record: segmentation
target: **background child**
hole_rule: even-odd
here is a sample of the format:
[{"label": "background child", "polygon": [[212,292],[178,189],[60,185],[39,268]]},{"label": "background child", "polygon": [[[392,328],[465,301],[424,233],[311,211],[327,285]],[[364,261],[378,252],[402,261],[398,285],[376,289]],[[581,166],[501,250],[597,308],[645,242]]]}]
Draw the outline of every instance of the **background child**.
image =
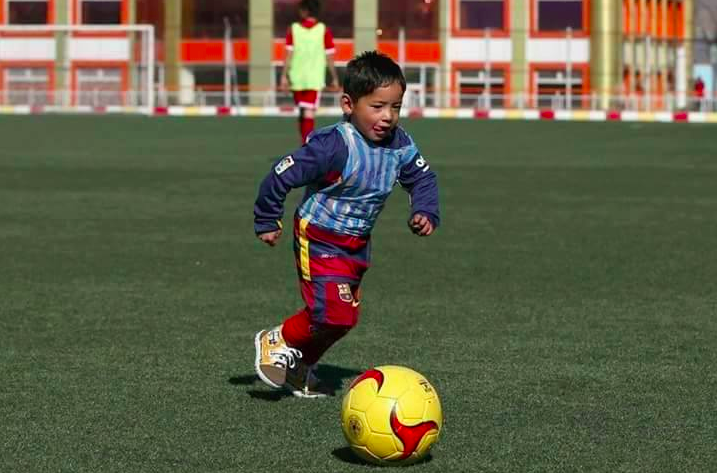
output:
[{"label": "background child", "polygon": [[275,246],[282,233],[281,221],[286,194],[292,189],[306,186],[306,193],[294,216],[294,249],[304,308],[273,329],[259,331],[255,337],[256,356],[255,367],[260,379],[273,388],[287,387],[298,397],[324,397],[328,391],[313,374],[313,367],[328,348],[357,324],[360,302],[359,286],[370,261],[370,235],[377,218],[396,182],[409,192],[412,209],[408,227],[419,236],[430,236],[439,223],[439,208],[436,176],[420,153],[411,137],[397,125],[406,83],[400,67],[388,57],[376,52],[366,52],[348,63],[341,104],[345,117],[344,121],[315,132],[303,147],[279,160],[261,185],[255,205],[255,231],[259,239],[271,246]]},{"label": "background child", "polygon": [[292,24],[286,35],[286,50],[285,63],[280,80],[280,89],[285,90],[290,87],[293,93],[295,103],[299,108],[299,129],[303,144],[315,125],[314,113],[318,105],[320,91],[324,88],[327,65],[332,78],[331,88],[338,89],[338,78],[333,58],[335,52],[332,32],[326,25],[318,20],[320,5],[318,0],[302,0],[299,4],[298,10],[300,21]]}]

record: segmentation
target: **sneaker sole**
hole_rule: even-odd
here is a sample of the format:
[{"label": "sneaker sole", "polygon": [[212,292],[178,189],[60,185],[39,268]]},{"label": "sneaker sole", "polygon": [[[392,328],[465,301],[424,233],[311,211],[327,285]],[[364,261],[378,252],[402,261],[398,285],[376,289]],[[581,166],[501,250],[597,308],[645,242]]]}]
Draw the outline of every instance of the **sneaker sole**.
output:
[{"label": "sneaker sole", "polygon": [[298,390],[293,390],[291,391],[294,396],[298,398],[316,399],[323,398],[327,398],[328,396],[327,394],[319,393],[306,393],[302,391]]},{"label": "sneaker sole", "polygon": [[265,331],[263,330],[258,332],[255,336],[254,340],[255,344],[255,371],[260,380],[269,386],[275,389],[281,389],[282,386],[274,382],[265,375],[260,368],[261,354],[261,338]]}]

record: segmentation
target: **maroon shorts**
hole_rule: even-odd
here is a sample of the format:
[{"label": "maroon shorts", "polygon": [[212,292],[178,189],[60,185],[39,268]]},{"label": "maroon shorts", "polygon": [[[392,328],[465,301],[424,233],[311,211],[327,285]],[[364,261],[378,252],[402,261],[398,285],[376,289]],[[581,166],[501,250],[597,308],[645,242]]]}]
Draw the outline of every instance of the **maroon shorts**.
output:
[{"label": "maroon shorts", "polygon": [[294,248],[302,295],[312,322],[323,324],[354,326],[358,320],[360,305],[360,285],[363,275],[369,266],[370,239],[361,237],[339,235],[312,225],[305,221],[297,219],[294,226]]},{"label": "maroon shorts", "polygon": [[315,90],[301,90],[299,91],[293,91],[293,95],[294,99],[296,105],[303,108],[316,109],[318,108],[319,96],[319,91]]}]

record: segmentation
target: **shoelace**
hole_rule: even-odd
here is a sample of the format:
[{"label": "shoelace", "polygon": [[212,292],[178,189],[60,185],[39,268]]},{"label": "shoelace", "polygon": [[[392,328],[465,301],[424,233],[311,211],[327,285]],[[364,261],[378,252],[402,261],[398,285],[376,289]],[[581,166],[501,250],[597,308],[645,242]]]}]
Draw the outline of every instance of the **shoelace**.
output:
[{"label": "shoelace", "polygon": [[282,347],[281,349],[275,350],[270,351],[270,355],[280,358],[280,360],[275,361],[275,363],[283,366],[292,369],[296,366],[296,360],[302,358],[302,354],[300,350],[288,347]]}]

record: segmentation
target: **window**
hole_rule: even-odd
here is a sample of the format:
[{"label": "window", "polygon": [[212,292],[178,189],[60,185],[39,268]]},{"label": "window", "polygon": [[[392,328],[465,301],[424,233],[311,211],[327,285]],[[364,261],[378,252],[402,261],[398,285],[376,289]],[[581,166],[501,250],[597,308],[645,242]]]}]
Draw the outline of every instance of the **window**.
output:
[{"label": "window", "polygon": [[410,108],[417,107],[435,106],[436,102],[435,90],[435,84],[437,71],[437,67],[426,65],[417,65],[413,66],[408,66],[404,68],[404,73],[407,83],[407,89],[404,95],[404,100],[403,105]]},{"label": "window", "polygon": [[381,39],[398,40],[400,28],[404,28],[407,40],[438,40],[439,0],[380,0],[378,19],[378,26]]},{"label": "window", "polygon": [[[322,2],[323,7],[319,15],[319,20],[326,24],[331,30],[335,38],[353,38],[353,20],[354,0],[331,0]],[[298,13],[298,0],[274,0],[274,38],[285,38],[288,29],[292,23],[299,20]]]},{"label": "window", "polygon": [[[459,98],[459,106],[467,106],[481,108],[486,108],[503,107],[505,90],[505,71],[502,69],[491,69],[489,74],[486,69],[462,69],[457,72],[457,82]],[[488,92],[490,96],[490,104],[486,103],[487,96],[486,91],[486,84],[488,87]]]},{"label": "window", "polygon": [[537,4],[537,30],[542,32],[557,31],[565,31],[568,27],[575,31],[580,31],[584,29],[583,20],[583,0],[535,0]]},{"label": "window", "polygon": [[562,69],[547,69],[534,71],[534,77],[536,92],[538,96],[537,107],[559,109],[566,108],[567,87],[570,86],[571,99],[570,108],[580,108],[583,98],[583,72],[580,70],[572,70],[570,76],[570,80],[568,80],[567,70]]},{"label": "window", "polygon": [[81,0],[81,23],[86,24],[122,24],[121,5],[121,0]]},{"label": "window", "polygon": [[472,29],[497,29],[502,30],[505,28],[504,5],[504,0],[460,0],[458,24],[459,29],[469,30]]},{"label": "window", "polygon": [[5,103],[12,105],[44,105],[49,102],[48,97],[49,84],[48,75],[48,69],[44,67],[30,67],[26,68],[9,68],[5,70],[5,80],[6,84],[5,97],[6,95]]},{"label": "window", "polygon": [[47,0],[9,0],[7,3],[7,13],[8,23],[20,25],[25,24],[46,24],[48,21],[48,4]]},{"label": "window", "polygon": [[249,0],[183,0],[182,7],[182,33],[185,38],[223,38],[227,24],[231,29],[231,37],[236,38],[248,38]]},{"label": "window", "polygon": [[164,38],[164,2],[160,2],[155,0],[137,0],[136,9],[137,24],[152,24],[155,28],[155,38]]},{"label": "window", "polygon": [[298,20],[298,11],[296,2],[281,0],[274,0],[274,38],[285,38],[289,27],[294,22]]},{"label": "window", "polygon": [[[224,66],[197,66],[192,69],[194,79],[194,85],[196,93],[194,101],[197,105],[221,106],[225,105],[225,91],[226,71]],[[231,92],[229,99],[232,105],[240,105],[240,95],[236,92],[248,89],[248,66],[237,66],[233,69],[229,70],[230,74]]]},{"label": "window", "polygon": [[77,70],[77,101],[79,105],[101,106],[116,105],[121,105],[123,102],[122,77],[122,72],[120,68],[81,68]]}]

